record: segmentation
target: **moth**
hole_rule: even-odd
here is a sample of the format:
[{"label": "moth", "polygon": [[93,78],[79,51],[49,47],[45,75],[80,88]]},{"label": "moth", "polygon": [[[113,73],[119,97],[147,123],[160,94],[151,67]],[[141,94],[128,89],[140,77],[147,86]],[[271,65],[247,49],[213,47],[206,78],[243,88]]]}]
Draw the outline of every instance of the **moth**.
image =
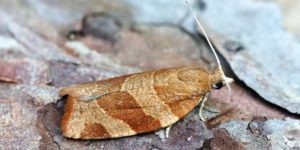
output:
[{"label": "moth", "polygon": [[137,134],[149,132],[171,126],[190,112],[201,103],[201,110],[209,92],[213,89],[219,89],[228,84],[232,80],[224,75],[218,57],[201,25],[194,14],[197,23],[203,32],[210,46],[216,57],[219,66],[214,72],[210,73],[198,66],[171,68],[131,74],[99,81],[79,84],[63,88],[59,91],[61,96],[66,96],[67,98],[61,123],[61,128],[63,136],[76,139],[96,139],[115,138],[129,136]]}]

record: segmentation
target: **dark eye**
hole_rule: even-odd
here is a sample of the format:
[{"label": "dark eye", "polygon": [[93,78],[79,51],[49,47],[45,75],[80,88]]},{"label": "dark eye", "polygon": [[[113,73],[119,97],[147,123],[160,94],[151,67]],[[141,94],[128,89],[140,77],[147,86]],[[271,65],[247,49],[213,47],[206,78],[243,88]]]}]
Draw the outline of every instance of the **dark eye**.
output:
[{"label": "dark eye", "polygon": [[75,40],[84,36],[84,32],[80,30],[76,31],[78,30],[73,30],[69,32],[67,36],[68,39],[71,40]]},{"label": "dark eye", "polygon": [[216,89],[221,89],[224,85],[222,81],[220,81],[218,82],[214,84],[213,83],[213,88]]}]

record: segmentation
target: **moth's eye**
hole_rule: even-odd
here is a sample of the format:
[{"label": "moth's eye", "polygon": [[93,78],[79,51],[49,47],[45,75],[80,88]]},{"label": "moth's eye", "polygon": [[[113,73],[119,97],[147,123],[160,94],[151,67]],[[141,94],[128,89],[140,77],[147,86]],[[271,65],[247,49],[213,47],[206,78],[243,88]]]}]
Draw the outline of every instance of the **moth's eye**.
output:
[{"label": "moth's eye", "polygon": [[75,40],[79,38],[84,36],[84,32],[79,30],[78,31],[74,30],[72,31],[70,31],[67,36],[68,39],[71,40]]},{"label": "moth's eye", "polygon": [[218,82],[214,84],[213,83],[213,88],[216,89],[221,89],[224,85],[222,81],[220,81]]}]

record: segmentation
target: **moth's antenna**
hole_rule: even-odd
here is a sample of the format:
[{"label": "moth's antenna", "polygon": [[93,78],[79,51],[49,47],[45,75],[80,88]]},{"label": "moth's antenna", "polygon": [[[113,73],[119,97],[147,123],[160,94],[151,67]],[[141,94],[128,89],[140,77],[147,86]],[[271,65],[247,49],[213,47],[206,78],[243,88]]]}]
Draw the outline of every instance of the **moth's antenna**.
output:
[{"label": "moth's antenna", "polygon": [[185,2],[188,6],[189,7],[196,22],[201,31],[203,32],[204,36],[208,43],[210,48],[212,51],[216,59],[218,66],[219,70],[220,70],[222,75],[221,77],[225,82],[226,85],[228,89],[230,98],[232,98],[232,92],[231,88],[229,84],[229,82],[230,82],[234,81],[230,78],[226,77],[223,70],[219,59],[217,55],[216,51],[212,45],[202,25],[196,16],[195,12],[194,11],[188,1],[185,1]]}]

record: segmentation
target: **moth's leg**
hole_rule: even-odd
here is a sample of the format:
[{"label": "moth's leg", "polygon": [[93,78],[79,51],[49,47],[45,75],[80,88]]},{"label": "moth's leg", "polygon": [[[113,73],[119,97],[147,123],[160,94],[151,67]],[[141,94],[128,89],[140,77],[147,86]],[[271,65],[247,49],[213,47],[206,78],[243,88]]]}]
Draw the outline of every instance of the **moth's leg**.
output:
[{"label": "moth's leg", "polygon": [[166,137],[167,139],[169,137],[169,133],[171,128],[173,124],[169,126],[168,126],[165,131]]},{"label": "moth's leg", "polygon": [[199,112],[199,116],[202,121],[205,121],[204,117],[202,115],[202,111],[204,107],[205,103],[206,102],[208,98],[208,94],[207,94],[202,98],[200,107]]}]

